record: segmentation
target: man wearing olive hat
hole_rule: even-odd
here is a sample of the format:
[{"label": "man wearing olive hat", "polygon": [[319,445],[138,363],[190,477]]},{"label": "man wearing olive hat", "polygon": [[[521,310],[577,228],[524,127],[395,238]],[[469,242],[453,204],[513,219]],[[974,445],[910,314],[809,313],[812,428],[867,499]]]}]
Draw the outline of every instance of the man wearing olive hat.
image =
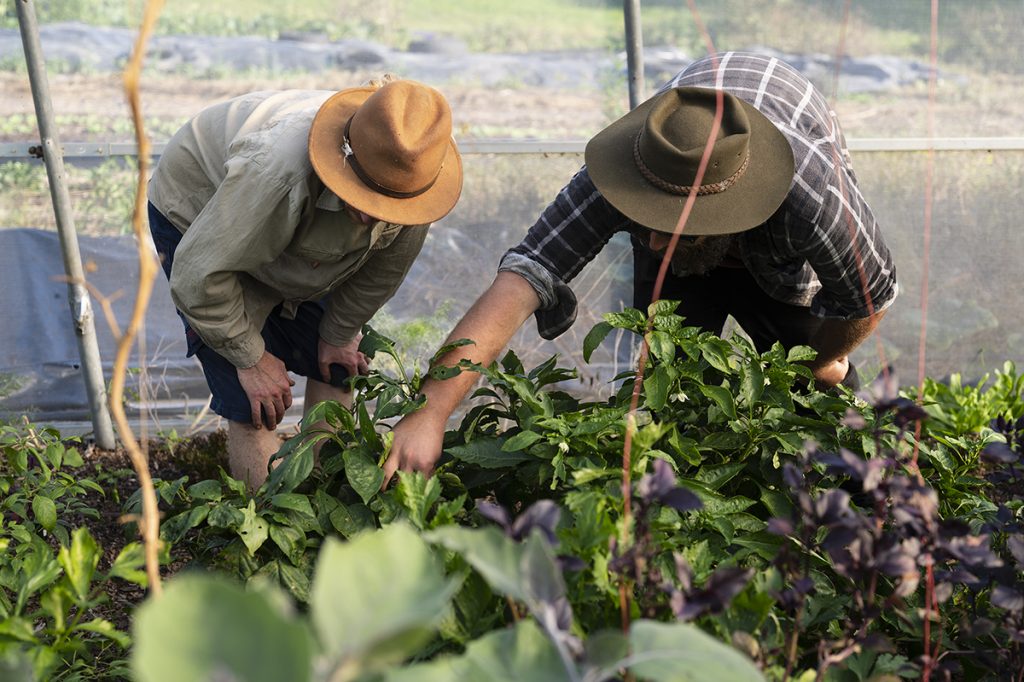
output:
[{"label": "man wearing olive hat", "polygon": [[[821,94],[792,67],[773,57],[733,51],[695,61],[651,98],[595,136],[586,147],[584,167],[566,185],[522,241],[503,256],[495,280],[449,336],[476,341],[441,358],[449,366],[464,358],[485,364],[494,360],[523,322],[534,313],[541,336],[554,339],[575,321],[576,299],[567,283],[620,231],[630,232],[634,248],[634,305],[646,311],[661,261],[674,236],[679,236],[661,298],[682,301],[678,311],[691,324],[720,334],[727,316],[732,314],[762,352],[778,340],[787,346],[806,344],[818,350],[811,367],[818,386],[856,383],[847,355],[872,332],[898,293],[893,263],[871,212],[859,190],[838,122]],[[426,405],[397,424],[391,453],[385,467],[388,480],[396,469],[430,472],[439,455],[447,419],[477,378],[465,372],[451,379],[425,383]],[[721,119],[702,177],[698,174],[719,112]],[[692,209],[680,231],[681,215],[692,193]]]},{"label": "man wearing olive hat", "polygon": [[170,283],[172,298],[185,323],[189,354],[199,358],[212,394],[211,410],[229,420],[228,449],[231,474],[255,487],[266,478],[269,458],[280,446],[274,430],[292,403],[290,371],[307,377],[305,407],[325,399],[345,400],[344,378],[367,372],[367,359],[358,350],[361,326],[395,293],[422,247],[429,225],[447,214],[459,199],[462,183],[461,159],[453,139],[450,106],[438,91],[414,81],[388,79],[341,91],[270,91],[248,94],[203,110],[171,138],[149,182],[150,229]]}]

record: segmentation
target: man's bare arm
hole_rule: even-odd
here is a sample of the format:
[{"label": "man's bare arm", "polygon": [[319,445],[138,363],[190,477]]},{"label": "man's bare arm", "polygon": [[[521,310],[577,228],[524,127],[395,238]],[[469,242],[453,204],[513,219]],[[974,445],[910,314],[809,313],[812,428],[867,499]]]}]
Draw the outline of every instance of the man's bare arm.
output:
[{"label": "man's bare arm", "polygon": [[[464,359],[483,365],[493,362],[525,320],[537,310],[541,302],[532,287],[522,276],[509,272],[499,272],[490,287],[481,295],[454,329],[445,343],[468,338],[475,344],[456,348],[440,358],[440,365],[454,366]],[[421,389],[427,400],[424,407],[402,419],[395,427],[392,449],[384,468],[386,485],[396,470],[414,470],[429,474],[440,455],[444,431],[448,419],[476,382],[478,375],[472,372],[465,372],[446,380],[427,380]]]},{"label": "man's bare arm", "polygon": [[834,386],[844,379],[849,366],[848,355],[871,335],[887,311],[883,310],[867,318],[852,320],[824,320],[810,340],[810,345],[818,351],[818,357],[809,364],[816,379],[826,387]]}]

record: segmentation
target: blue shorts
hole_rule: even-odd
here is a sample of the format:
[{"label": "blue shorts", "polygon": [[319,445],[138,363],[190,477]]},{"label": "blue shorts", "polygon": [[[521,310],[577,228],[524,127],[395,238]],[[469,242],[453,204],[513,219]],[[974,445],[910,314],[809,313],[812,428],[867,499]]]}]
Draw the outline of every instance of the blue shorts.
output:
[{"label": "blue shorts", "polygon": [[[267,351],[282,360],[290,372],[320,381],[318,357],[319,325],[324,313],[323,301],[302,302],[298,307],[294,320],[281,317],[282,305],[275,307],[261,330]],[[251,409],[249,400],[239,381],[236,368],[225,358],[207,346],[178,311],[184,325],[187,340],[188,356],[195,356],[199,359],[212,395],[211,408],[215,413],[231,421],[251,423]],[[182,235],[175,226],[150,203],[148,207],[150,230],[165,274],[169,279],[175,251]],[[348,375],[341,366],[332,366],[332,385],[344,385]]]}]

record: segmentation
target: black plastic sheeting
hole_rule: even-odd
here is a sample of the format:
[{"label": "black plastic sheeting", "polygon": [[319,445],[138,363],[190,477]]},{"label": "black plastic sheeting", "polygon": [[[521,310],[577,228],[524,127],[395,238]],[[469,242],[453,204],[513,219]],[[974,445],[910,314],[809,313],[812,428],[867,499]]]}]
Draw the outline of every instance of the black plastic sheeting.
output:
[{"label": "black plastic sheeting", "polygon": [[[26,414],[32,421],[89,421],[88,400],[68,298],[68,290],[57,232],[19,228],[0,229],[0,419],[9,421]],[[209,394],[197,360],[187,357],[182,324],[173,310],[165,277],[158,271],[145,320],[146,382],[141,382],[138,346],[134,349],[129,363],[130,377],[125,390],[130,415],[142,385],[152,392],[151,408],[181,411],[183,406],[192,405],[198,411],[205,403]],[[138,254],[132,237],[78,237],[93,302],[96,329],[104,376],[110,379],[117,342],[99,302],[107,299],[118,324],[123,327],[130,319],[138,281]]]}]

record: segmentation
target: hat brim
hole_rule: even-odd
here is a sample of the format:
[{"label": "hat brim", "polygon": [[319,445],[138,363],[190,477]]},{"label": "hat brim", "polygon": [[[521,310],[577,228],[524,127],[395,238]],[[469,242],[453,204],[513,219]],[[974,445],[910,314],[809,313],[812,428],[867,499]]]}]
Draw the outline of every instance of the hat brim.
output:
[{"label": "hat brim", "polygon": [[[773,123],[747,102],[737,98],[746,111],[750,126],[750,159],[748,168],[736,182],[724,192],[697,196],[683,231],[692,235],[712,235],[736,233],[751,229],[765,222],[781,206],[793,182],[794,158],[789,142]],[[629,219],[649,229],[670,233],[675,232],[688,196],[673,194],[659,189],[645,180],[637,168],[633,158],[635,138],[644,125],[649,111],[668,91],[643,103],[592,138],[585,148],[585,160],[589,174],[596,187],[609,202]]]},{"label": "hat brim", "polygon": [[394,198],[375,191],[362,182],[346,161],[342,148],[345,126],[355,112],[378,88],[370,87],[359,87],[340,91],[329,98],[321,105],[311,125],[309,136],[309,157],[314,170],[327,187],[352,208],[385,222],[407,225],[425,224],[439,220],[449,213],[457,202],[461,193],[463,176],[460,156],[454,139],[449,140],[449,148],[440,172],[432,186],[422,194],[408,198]]}]

